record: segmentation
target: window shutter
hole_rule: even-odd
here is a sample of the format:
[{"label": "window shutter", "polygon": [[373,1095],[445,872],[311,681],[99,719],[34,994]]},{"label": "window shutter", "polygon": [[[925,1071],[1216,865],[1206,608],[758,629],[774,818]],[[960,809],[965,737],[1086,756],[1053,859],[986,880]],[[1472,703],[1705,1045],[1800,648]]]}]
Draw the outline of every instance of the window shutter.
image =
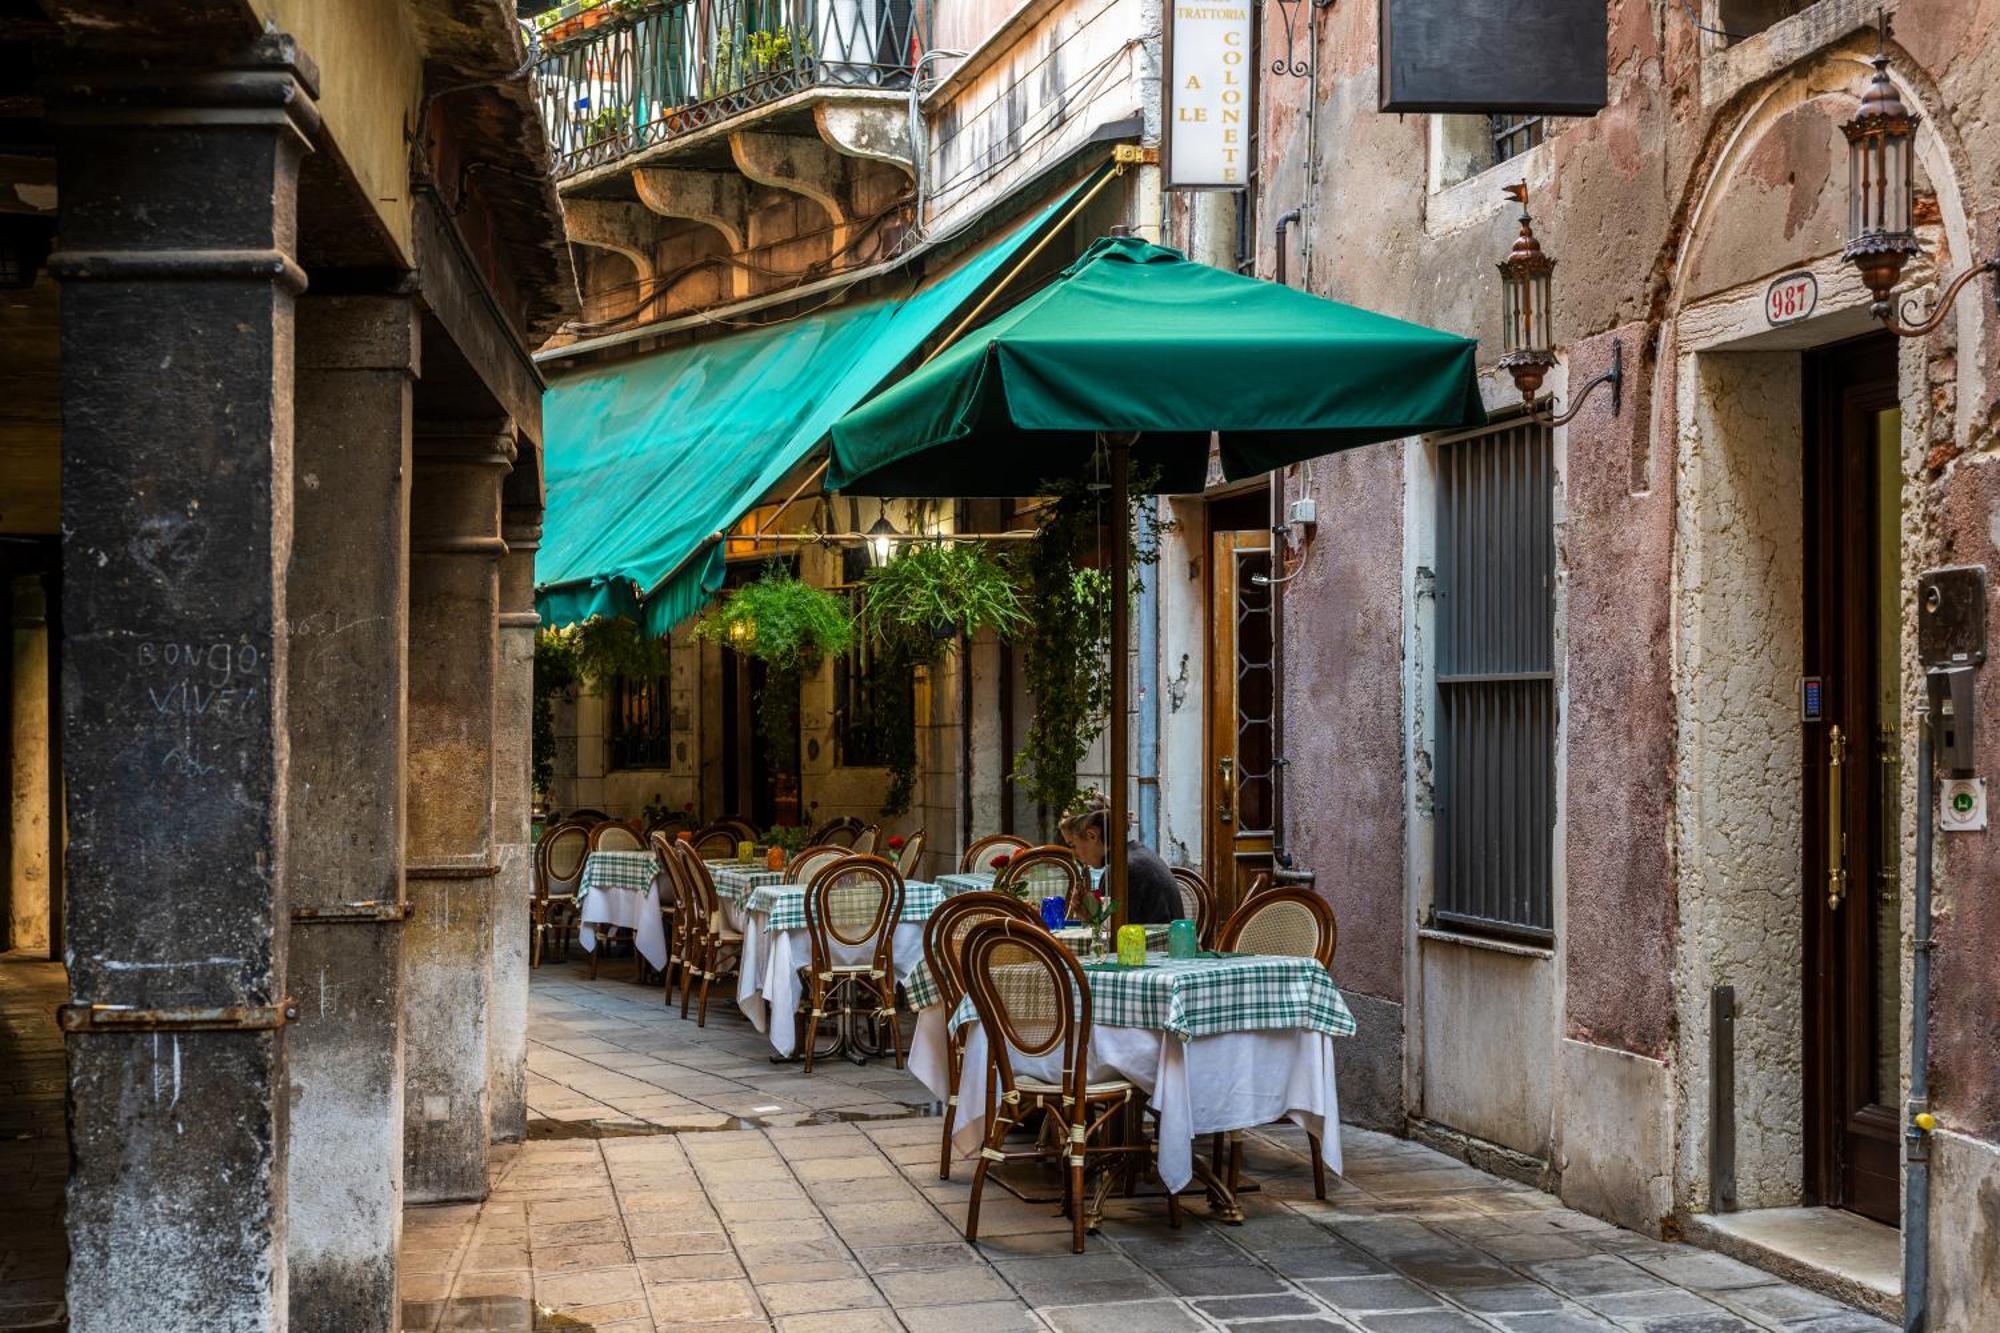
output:
[{"label": "window shutter", "polygon": [[1607,102],[1607,0],[1380,0],[1380,110],[1389,112],[1495,113],[1590,116]]}]

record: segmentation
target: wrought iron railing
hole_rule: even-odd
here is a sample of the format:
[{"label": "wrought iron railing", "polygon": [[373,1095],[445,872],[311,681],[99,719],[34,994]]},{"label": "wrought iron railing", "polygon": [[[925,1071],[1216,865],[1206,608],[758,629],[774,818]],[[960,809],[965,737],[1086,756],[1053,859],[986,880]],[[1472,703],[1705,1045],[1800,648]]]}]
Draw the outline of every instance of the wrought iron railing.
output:
[{"label": "wrought iron railing", "polygon": [[642,4],[605,4],[589,12],[596,26],[543,33],[544,54],[536,64],[538,96],[554,147],[557,175],[571,176],[812,87],[906,90],[919,45],[915,0],[656,0]]}]

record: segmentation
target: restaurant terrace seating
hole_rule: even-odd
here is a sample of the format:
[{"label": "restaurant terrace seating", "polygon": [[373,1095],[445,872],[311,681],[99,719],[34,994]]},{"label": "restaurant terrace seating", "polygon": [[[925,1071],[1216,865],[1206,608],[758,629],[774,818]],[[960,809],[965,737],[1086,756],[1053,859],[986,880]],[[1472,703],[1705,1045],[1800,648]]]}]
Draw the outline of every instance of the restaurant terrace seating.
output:
[{"label": "restaurant terrace seating", "polygon": [[808,845],[837,845],[850,850],[864,827],[860,820],[850,815],[825,822],[813,830],[808,840]]},{"label": "restaurant terrace seating", "polygon": [[[957,1009],[965,995],[965,984],[960,969],[964,937],[974,925],[990,920],[1012,918],[1036,925],[1040,919],[1034,909],[1007,893],[975,890],[948,897],[927,919],[923,935],[924,962],[947,1014]],[[945,1097],[939,1179],[949,1180],[957,1092],[967,1028],[948,1033],[945,1042],[946,1072],[951,1090]]]},{"label": "restaurant terrace seating", "polygon": [[630,821],[608,820],[596,824],[589,833],[589,851],[641,851],[647,849],[641,833],[635,822]]},{"label": "restaurant terrace seating", "polygon": [[683,956],[682,1017],[687,1018],[693,984],[698,978],[700,989],[696,1017],[697,1027],[704,1027],[712,982],[722,977],[734,975],[743,947],[743,935],[727,926],[706,865],[688,843],[675,843],[683,870],[682,886],[689,895],[690,942]]},{"label": "restaurant terrace seating", "polygon": [[536,873],[531,906],[531,966],[539,966],[548,932],[554,928],[559,943],[563,941],[566,930],[574,926],[577,914],[577,892],[588,851],[588,829],[580,823],[564,823],[547,832],[536,846]]},{"label": "restaurant terrace seating", "polygon": [[1079,907],[1082,896],[1089,892],[1088,879],[1074,854],[1065,846],[1050,844],[1015,853],[996,878],[995,888],[1011,892],[1031,902],[1058,895],[1064,896],[1070,920],[1082,919]]},{"label": "restaurant terrace seating", "polygon": [[919,829],[908,838],[896,854],[895,858],[898,870],[906,878],[913,876],[920,865],[927,838],[927,830]]},{"label": "restaurant terrace seating", "polygon": [[[1331,905],[1312,890],[1294,885],[1265,889],[1246,899],[1221,928],[1216,947],[1225,952],[1311,957],[1330,972],[1338,941],[1337,919]],[[1324,1200],[1326,1192],[1325,1169],[1317,1136],[1308,1134],[1314,1173],[1315,1198]],[[1232,1144],[1229,1171],[1232,1190],[1240,1172],[1241,1144]]]},{"label": "restaurant terrace seating", "polygon": [[[960,962],[967,990],[987,1039],[986,1050],[997,1091],[971,1184],[965,1227],[966,1241],[976,1242],[984,1183],[994,1163],[1030,1157],[1059,1157],[1067,1166],[1066,1200],[1073,1227],[1073,1252],[1083,1253],[1088,1210],[1085,1200],[1086,1167],[1091,1155],[1146,1158],[1151,1150],[1141,1136],[1114,1142],[1140,1092],[1125,1078],[1088,1082],[1093,1021],[1091,988],[1076,957],[1038,924],[997,918],[975,924],[966,933]],[[1035,1110],[1044,1115],[1047,1129],[1032,1149],[1005,1150],[1007,1133]],[[1171,1226],[1180,1226],[1179,1195],[1170,1189],[1165,1196]]]},{"label": "restaurant terrace seating", "polygon": [[[876,1023],[886,1022],[897,1069],[903,1067],[896,1003],[896,975],[893,963],[893,932],[902,912],[905,888],[903,877],[886,859],[850,855],[823,866],[806,889],[805,912],[811,952],[805,997],[809,1012],[804,1050],[804,1072],[811,1074],[821,1018],[838,1013],[842,1035],[849,1034],[857,1011]],[[865,961],[842,961],[863,948],[869,950]]]},{"label": "restaurant terrace seating", "polygon": [[691,835],[690,845],[701,860],[729,860],[735,857],[739,843],[745,839],[740,836],[740,829],[728,824],[720,823],[707,826]]},{"label": "restaurant terrace seating", "polygon": [[880,836],[880,829],[878,825],[868,825],[858,833],[851,845],[852,849],[856,854],[869,855],[875,852]]},{"label": "restaurant terrace seating", "polygon": [[1001,833],[988,835],[975,840],[969,845],[961,856],[958,868],[961,873],[979,872],[991,869],[991,862],[996,856],[1007,855],[1030,848],[1031,843],[1014,835]]},{"label": "restaurant terrace seating", "polygon": [[1204,948],[1211,945],[1216,924],[1213,892],[1204,877],[1190,867],[1174,866],[1171,871],[1180,890],[1183,918],[1194,921],[1198,940]]},{"label": "restaurant terrace seating", "polygon": [[816,845],[808,847],[797,854],[788,868],[787,877],[792,882],[810,884],[819,870],[826,866],[854,854],[846,847],[837,845]]}]

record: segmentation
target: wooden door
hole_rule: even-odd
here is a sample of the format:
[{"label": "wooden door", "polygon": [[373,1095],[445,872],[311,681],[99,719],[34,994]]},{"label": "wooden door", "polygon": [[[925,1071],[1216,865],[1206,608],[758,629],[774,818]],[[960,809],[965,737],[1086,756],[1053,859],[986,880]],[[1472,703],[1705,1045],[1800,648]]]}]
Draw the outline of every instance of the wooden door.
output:
[{"label": "wooden door", "polygon": [[1896,1225],[1900,1215],[1901,979],[1900,879],[1901,629],[1901,415],[1897,400],[1895,340],[1883,333],[1809,355],[1805,368],[1806,687],[1801,693],[1805,764],[1804,1007],[1807,1191],[1819,1201]]},{"label": "wooden door", "polygon": [[1255,875],[1272,867],[1274,774],[1272,589],[1255,580],[1271,576],[1271,533],[1266,529],[1211,531],[1210,590],[1211,602],[1207,712],[1209,761],[1207,839],[1207,875],[1216,895],[1218,911],[1225,915],[1240,901]]}]

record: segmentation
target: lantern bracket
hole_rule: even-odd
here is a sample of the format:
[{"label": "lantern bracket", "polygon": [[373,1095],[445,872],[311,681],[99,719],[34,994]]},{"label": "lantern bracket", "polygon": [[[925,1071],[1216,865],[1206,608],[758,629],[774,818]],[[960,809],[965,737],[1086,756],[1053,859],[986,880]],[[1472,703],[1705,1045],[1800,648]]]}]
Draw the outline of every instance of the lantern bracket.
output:
[{"label": "lantern bracket", "polygon": [[1981,274],[1995,275],[1995,306],[2000,309],[2000,254],[1970,266],[1950,282],[1939,296],[1927,316],[1920,315],[1916,296],[1905,297],[1902,302],[1899,321],[1890,301],[1882,300],[1872,303],[1871,313],[1890,332],[1900,337],[1911,338],[1926,336],[1939,327],[1963,288]]},{"label": "lantern bracket", "polygon": [[[1612,413],[1615,418],[1622,410],[1622,341],[1614,340],[1612,346],[1612,362],[1609,368],[1588,382],[1573,397],[1569,409],[1559,415],[1546,415],[1544,409],[1538,408],[1531,412],[1531,420],[1554,428],[1566,425],[1579,413],[1591,394],[1599,387],[1609,384],[1612,394]],[[1552,402],[1546,406],[1552,408]]]}]

